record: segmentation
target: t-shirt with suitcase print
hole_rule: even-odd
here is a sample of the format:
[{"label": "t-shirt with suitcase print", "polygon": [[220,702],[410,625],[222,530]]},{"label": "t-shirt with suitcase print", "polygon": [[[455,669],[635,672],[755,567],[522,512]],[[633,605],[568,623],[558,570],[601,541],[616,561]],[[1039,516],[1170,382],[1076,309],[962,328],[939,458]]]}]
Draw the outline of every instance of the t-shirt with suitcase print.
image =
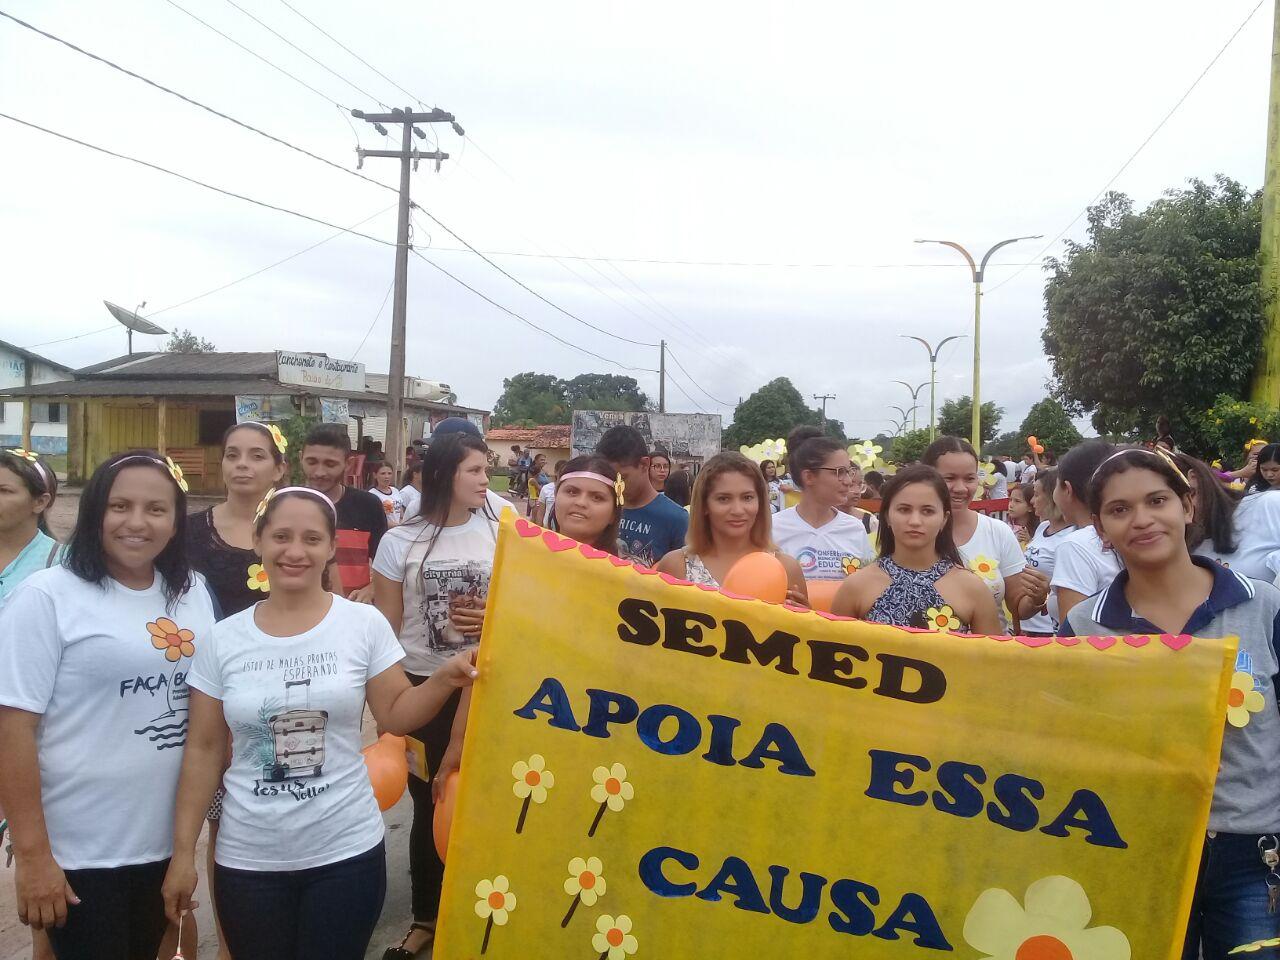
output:
[{"label": "t-shirt with suitcase print", "polygon": [[466,523],[439,528],[420,520],[392,528],[382,540],[373,565],[373,571],[403,586],[403,614],[400,638],[406,655],[404,669],[415,676],[428,676],[455,654],[477,648],[479,638],[463,636],[451,623],[450,611],[455,605],[472,605],[487,598],[497,535],[497,523],[486,508],[474,512]]},{"label": "t-shirt with suitcase print", "polygon": [[222,781],[226,791],[215,858],[224,867],[258,871],[301,870],[341,861],[372,849],[383,837],[383,822],[361,754],[361,728],[367,681],[403,660],[404,653],[386,619],[374,608],[335,596],[325,618],[310,630],[292,637],[270,636],[256,625],[253,607],[216,624],[211,642],[198,649],[188,680],[190,687],[221,701],[233,743],[233,760]]}]

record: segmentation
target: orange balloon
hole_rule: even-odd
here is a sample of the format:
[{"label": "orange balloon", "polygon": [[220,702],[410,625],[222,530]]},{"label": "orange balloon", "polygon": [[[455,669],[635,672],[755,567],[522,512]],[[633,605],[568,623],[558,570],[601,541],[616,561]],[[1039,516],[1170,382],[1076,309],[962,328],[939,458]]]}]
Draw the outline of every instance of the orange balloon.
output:
[{"label": "orange balloon", "polygon": [[408,774],[408,765],[404,750],[404,738],[384,734],[378,741],[362,750],[367,770],[380,810],[386,811],[397,803],[407,788]]},{"label": "orange balloon", "polygon": [[455,770],[446,778],[440,800],[435,804],[433,822],[433,831],[435,847],[441,861],[445,859],[457,795],[459,773]]},{"label": "orange balloon", "polygon": [[810,605],[812,609],[830,612],[837,592],[844,582],[843,580],[816,580],[807,582],[807,591]]},{"label": "orange balloon", "polygon": [[738,561],[729,571],[722,586],[729,592],[760,599],[769,602],[779,603],[785,600],[788,583],[787,571],[775,555],[761,551],[748,554]]}]

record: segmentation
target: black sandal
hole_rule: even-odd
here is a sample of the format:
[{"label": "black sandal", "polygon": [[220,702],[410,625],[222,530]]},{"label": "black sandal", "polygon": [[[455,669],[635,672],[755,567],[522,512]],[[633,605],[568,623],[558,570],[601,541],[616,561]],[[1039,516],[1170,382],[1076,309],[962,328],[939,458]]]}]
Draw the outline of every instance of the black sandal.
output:
[{"label": "black sandal", "polygon": [[[435,922],[425,923],[416,921],[412,923],[409,931],[398,946],[388,948],[384,951],[383,960],[413,960],[434,943]],[[430,935],[419,949],[415,952],[411,952],[404,947],[415,930],[427,931]]]}]

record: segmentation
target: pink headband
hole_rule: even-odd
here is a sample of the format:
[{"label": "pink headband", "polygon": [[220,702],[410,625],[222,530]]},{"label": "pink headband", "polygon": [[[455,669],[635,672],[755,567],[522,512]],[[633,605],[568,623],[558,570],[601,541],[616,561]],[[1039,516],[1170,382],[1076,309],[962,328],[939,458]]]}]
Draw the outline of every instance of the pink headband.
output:
[{"label": "pink headband", "polygon": [[275,498],[287,493],[296,493],[312,497],[322,502],[329,510],[336,522],[337,518],[336,506],[328,496],[319,491],[309,487],[301,486],[290,486],[269,491],[259,504],[255,520],[259,519],[265,514],[268,504]]},{"label": "pink headband", "polygon": [[6,449],[6,452],[26,462],[35,469],[46,492],[52,492],[52,477],[49,470],[40,460],[37,454],[21,448]]},{"label": "pink headband", "polygon": [[619,505],[623,504],[623,497],[624,485],[620,473],[615,479],[611,479],[601,474],[591,471],[576,471],[563,475],[560,479],[560,483],[572,479],[591,479],[602,483],[611,488],[614,492]]}]

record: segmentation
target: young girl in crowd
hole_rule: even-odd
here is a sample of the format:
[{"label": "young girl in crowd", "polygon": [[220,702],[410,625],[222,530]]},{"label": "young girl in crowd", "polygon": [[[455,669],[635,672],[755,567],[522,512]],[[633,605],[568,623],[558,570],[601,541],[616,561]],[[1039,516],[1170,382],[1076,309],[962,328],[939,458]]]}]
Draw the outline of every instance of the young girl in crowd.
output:
[{"label": "young girl in crowd", "polygon": [[1251,494],[1240,498],[1222,485],[1213,469],[1201,461],[1184,454],[1176,454],[1173,461],[1189,480],[1194,507],[1194,520],[1188,540],[1194,554],[1207,557],[1245,576],[1270,582],[1277,576],[1273,566],[1280,557],[1280,497]]},{"label": "young girl in crowd", "polygon": [[217,602],[220,616],[230,616],[245,609],[264,597],[269,588],[268,579],[253,546],[255,517],[259,504],[270,490],[282,481],[288,468],[285,455],[287,443],[278,429],[254,422],[244,422],[231,427],[224,435],[221,464],[222,478],[227,492],[226,501],[187,518],[186,554],[193,569],[204,576]]},{"label": "young girl in crowd", "polygon": [[[230,953],[238,960],[361,960],[380,914],[386,883],[384,825],[361,753],[361,722],[366,701],[381,730],[401,735],[430,720],[458,688],[470,684],[477,673],[467,653],[443,664],[426,683],[413,687],[398,664],[405,653],[382,614],[329,592],[323,580],[336,547],[337,512],[325,495],[309,488],[285,487],[266,502],[255,527],[255,543],[273,587],[266,600],[216,625],[212,641],[198,645],[191,671],[191,729],[183,760],[174,827],[174,853],[164,881],[165,908],[172,922],[190,910],[196,885],[195,848],[204,814],[221,780],[227,790],[216,853],[216,898]],[[280,754],[281,728],[303,747]],[[223,775],[227,737],[233,738],[233,762]]]},{"label": "young girl in crowd", "polygon": [[689,471],[685,469],[673,471],[667,478],[663,495],[681,507],[689,508],[692,493],[692,481]]},{"label": "young girl in crowd", "polygon": [[[480,437],[460,432],[433,439],[422,462],[422,499],[417,517],[387,533],[373,563],[374,602],[397,634],[405,653],[404,668],[412,684],[423,684],[456,653],[475,650],[481,632],[497,535],[497,516],[488,506],[487,446]],[[435,849],[432,830],[434,807],[431,784],[412,776],[408,784],[414,808],[410,842],[413,923],[403,942],[384,954],[392,960],[409,960],[433,941],[444,867]],[[456,715],[465,724],[465,709],[460,710],[460,694],[455,693],[433,719],[411,734],[423,744],[428,768],[438,776],[457,767],[460,756],[446,755]]]},{"label": "young girl in crowd", "polygon": [[[1053,498],[1058,476],[1056,467],[1040,471],[1033,485],[1032,505],[1036,515],[1042,518],[1025,552],[1027,565],[1052,581],[1058,548],[1075,528],[1063,516]],[[1059,617],[1056,597],[1051,589],[1044,607],[1020,622],[1020,633],[1031,636],[1050,636],[1055,634],[1059,626]]]},{"label": "young girl in crowd", "polygon": [[650,464],[649,473],[651,482],[655,490],[660,493],[664,492],[667,480],[672,471],[672,465],[670,457],[665,452],[655,450],[650,455]]},{"label": "young girl in crowd", "polygon": [[719,586],[735,564],[748,554],[762,551],[777,555],[788,575],[788,595],[793,601],[807,603],[804,576],[797,561],[791,556],[781,553],[771,540],[771,512],[768,507],[768,489],[761,471],[739,452],[722,452],[710,458],[702,467],[694,483],[687,547],[669,552],[658,564],[657,570],[691,582]]},{"label": "young girl in crowd", "polygon": [[414,519],[418,514],[421,498],[421,461],[417,460],[406,469],[403,476],[403,484],[399,491],[403,506],[403,518],[405,522]]},{"label": "young girl in crowd", "polygon": [[765,479],[769,495],[769,505],[771,513],[779,513],[783,508],[783,496],[781,491],[776,462],[772,460],[763,460],[760,464],[761,471]]},{"label": "young girl in crowd", "polygon": [[1016,620],[1028,617],[1043,606],[1048,593],[1048,580],[1035,571],[1026,572],[1026,561],[1013,530],[1006,524],[969,508],[981,486],[976,453],[968,441],[944,435],[926,449],[922,462],[938,471],[949,492],[953,537],[964,563],[981,578],[993,595],[1000,616],[1001,632],[1008,632],[1009,626],[1005,611],[1005,605]]},{"label": "young girl in crowd", "polygon": [[[227,497],[224,502],[187,518],[186,554],[193,569],[204,576],[216,602],[216,614],[221,620],[251,606],[269,592],[268,576],[253,546],[256,510],[266,494],[282,481],[288,468],[285,453],[288,444],[279,429],[255,422],[235,424],[224,434],[221,470]],[[214,855],[223,799],[220,790],[208,810],[209,839],[206,851],[208,876],[214,876]],[[229,958],[219,924],[220,959]]]},{"label": "young girl in crowd", "polygon": [[773,519],[773,540],[783,552],[797,559],[807,580],[839,580],[871,561],[874,556],[866,529],[860,521],[841,511],[850,496],[854,468],[845,447],[832,438],[810,435],[795,447],[788,446],[792,481],[800,492],[800,502],[795,506],[782,511]]},{"label": "young girl in crowd", "polygon": [[[61,546],[50,534],[46,516],[58,491],[55,473],[33,453],[18,449],[0,451],[0,610],[20,583],[33,573],[53,565],[59,558]],[[33,960],[50,960],[52,953],[47,937],[42,930],[33,929]],[[0,848],[6,832],[0,829]],[[0,821],[4,820],[3,810],[0,806]]]},{"label": "young girl in crowd", "polygon": [[1245,725],[1227,724],[1183,956],[1185,960],[1224,960],[1236,946],[1280,934],[1280,916],[1268,910],[1268,874],[1260,852],[1280,830],[1280,713],[1276,711],[1277,630],[1280,625],[1280,590],[1188,552],[1186,537],[1195,513],[1188,478],[1159,451],[1128,449],[1112,454],[1097,470],[1088,486],[1091,515],[1105,543],[1120,556],[1124,568],[1095,599],[1076,605],[1064,618],[1060,632],[1065,636],[1166,634],[1240,638],[1235,670],[1247,674],[1267,705],[1259,711],[1248,713]]},{"label": "young girl in crowd", "polygon": [[53,565],[58,558],[60,546],[50,534],[46,515],[57,495],[58,484],[54,471],[35,455],[22,450],[0,450],[0,610],[18,585],[33,573]]},{"label": "young girl in crowd", "polygon": [[832,612],[873,622],[943,632],[1000,633],[1001,626],[992,594],[975,574],[966,569],[954,542],[952,532],[955,510],[949,490],[936,470],[924,465],[914,465],[901,470],[884,485],[880,518],[881,554],[876,564],[861,570],[842,585],[832,605]]},{"label": "young girl in crowd", "polygon": [[1255,466],[1255,472],[1246,487],[1246,493],[1260,492],[1280,488],[1280,444],[1270,443],[1258,450]]},{"label": "young girl in crowd", "polygon": [[869,537],[875,538],[878,528],[878,520],[875,514],[858,506],[860,502],[864,497],[867,489],[861,466],[853,463],[850,478],[850,487],[848,497],[844,504],[838,509],[861,522]]},{"label": "young girl in crowd", "polygon": [[557,496],[553,502],[551,524],[553,528],[574,539],[617,556],[621,555],[618,533],[623,507],[618,501],[614,485],[615,473],[608,460],[594,455],[586,455],[568,461],[557,484]]},{"label": "young girl in crowd", "polygon": [[1008,491],[1010,525],[1018,541],[1025,550],[1040,522],[1040,519],[1032,503],[1032,492],[1029,485],[1024,484],[1015,486]]},{"label": "young girl in crowd", "polygon": [[[190,570],[185,557],[186,495],[176,470],[152,451],[132,451],[111,457],[96,469],[83,490],[76,527],[62,562],[28,577],[0,614],[0,800],[14,826],[18,918],[48,933],[59,960],[154,960],[166,926],[160,885],[173,847],[173,805],[183,747],[188,733],[188,690],[185,679],[193,653],[210,641],[215,612],[204,579]],[[214,789],[195,816],[199,823]],[[219,744],[219,763],[225,753],[225,740]]]},{"label": "young girl in crowd", "polygon": [[405,504],[399,489],[394,485],[395,475],[394,467],[388,463],[382,463],[374,473],[374,483],[369,492],[379,499],[386,514],[388,527],[393,527],[403,522],[405,517]]},{"label": "young girl in crowd", "polygon": [[1054,500],[1065,520],[1077,528],[1059,544],[1051,580],[1051,586],[1057,602],[1060,620],[1064,618],[1077,603],[1103,589],[1119,572],[1119,565],[1113,552],[1106,549],[1093,524],[1087,497],[1090,479],[1098,468],[1116,449],[1102,440],[1089,440],[1077,445],[1063,456],[1058,467],[1058,477],[1053,493]]}]

